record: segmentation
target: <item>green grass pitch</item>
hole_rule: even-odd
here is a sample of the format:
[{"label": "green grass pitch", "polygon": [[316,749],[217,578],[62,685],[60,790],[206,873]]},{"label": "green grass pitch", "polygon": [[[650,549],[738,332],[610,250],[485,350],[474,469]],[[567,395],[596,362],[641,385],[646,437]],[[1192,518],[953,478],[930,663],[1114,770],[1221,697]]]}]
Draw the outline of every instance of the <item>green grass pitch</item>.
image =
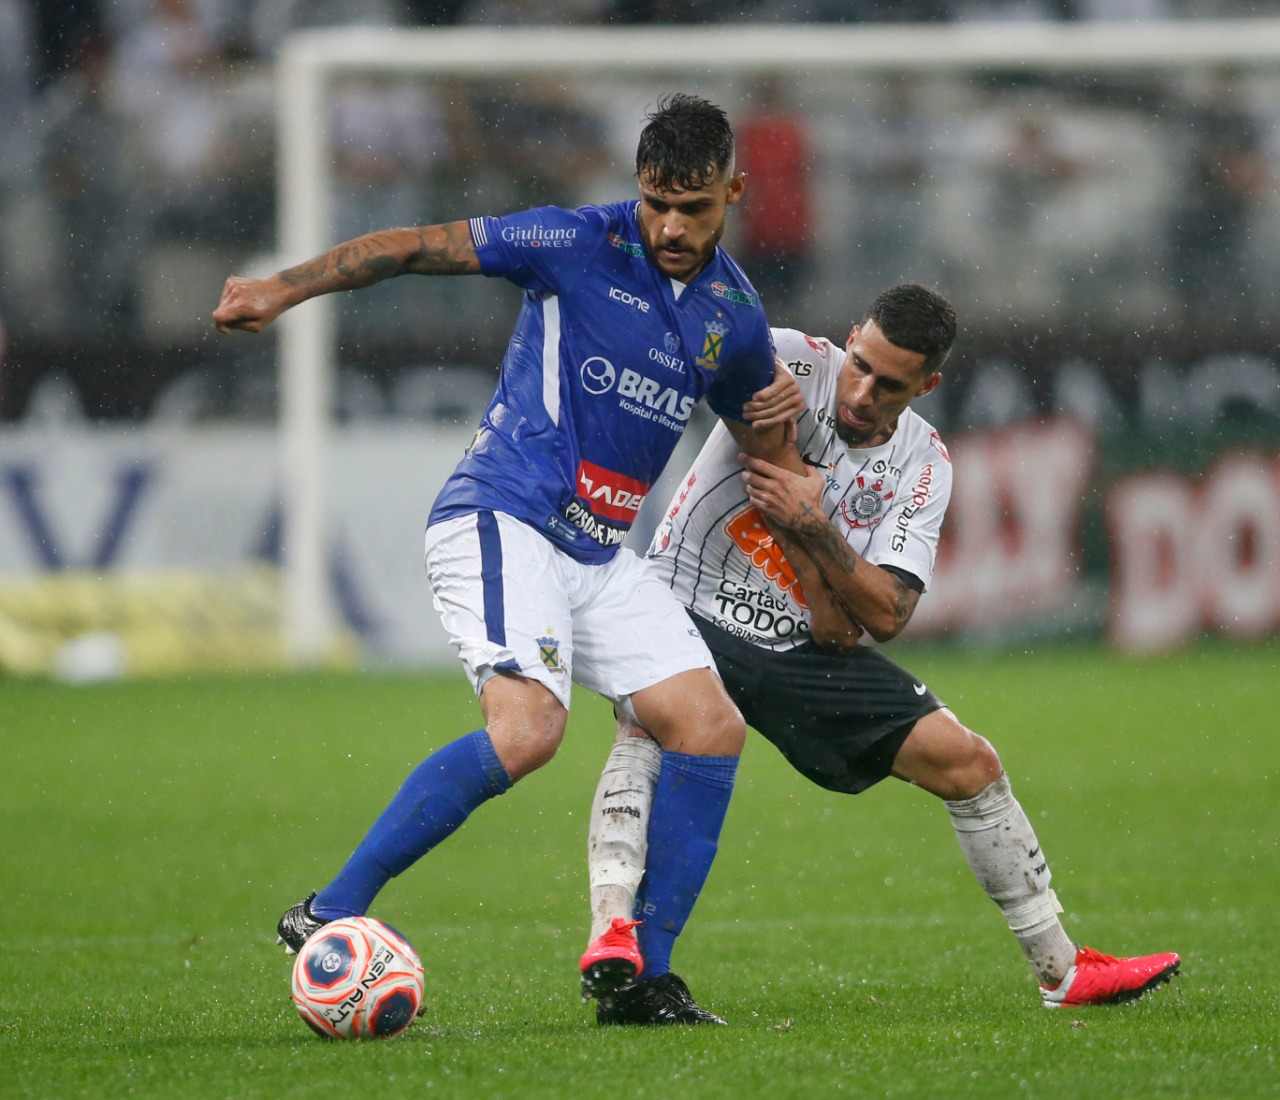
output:
[{"label": "green grass pitch", "polygon": [[1205,646],[1172,657],[1135,661],[1084,648],[999,656],[899,649],[898,656],[998,747],[1048,855],[1071,934],[1112,954],[1178,949],[1184,973],[1137,1005],[1069,1012],[1045,1012],[1012,937],[967,870],[940,805],[893,780],[856,799],[825,793],[792,774],[769,744],[752,735],[715,869],[674,961],[702,1001],[730,1018],[731,1028],[695,1031],[598,1029],[576,993],[576,959],[585,941],[585,812],[612,731],[606,707],[581,692],[560,757],[499,801],[482,808],[456,837],[385,890],[375,909],[410,936],[427,966],[429,1013],[402,1038],[382,1044],[328,1044],[311,1036],[288,1003],[288,963],[272,940],[278,912],[332,873],[408,769],[432,748],[479,724],[462,676],[354,675],[208,679],[72,689],[39,683],[0,682],[4,766],[2,890],[5,973],[0,1021],[0,1095],[39,1097],[607,1096],[704,1097],[916,1096],[1229,1097],[1277,1095],[1280,977],[1275,943],[1280,897],[1280,723],[1276,715],[1280,646]]}]

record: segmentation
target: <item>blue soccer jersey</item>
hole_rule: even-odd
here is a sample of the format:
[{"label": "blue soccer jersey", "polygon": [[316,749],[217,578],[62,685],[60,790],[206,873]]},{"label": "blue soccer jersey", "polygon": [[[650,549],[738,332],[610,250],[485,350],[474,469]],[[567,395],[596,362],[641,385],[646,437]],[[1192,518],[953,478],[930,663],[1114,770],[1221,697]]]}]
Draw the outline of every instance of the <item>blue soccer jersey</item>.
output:
[{"label": "blue soccer jersey", "polygon": [[498,386],[474,441],[435,501],[429,524],[481,509],[505,512],[533,526],[576,560],[595,564],[612,558],[678,441],[697,402],[705,396],[716,414],[741,420],[744,401],[772,381],[773,346],[763,308],[745,275],[721,249],[687,286],[664,275],[647,257],[636,215],[637,201],[571,210],[547,206],[506,216],[472,218],[471,233],[484,275],[507,278],[525,290],[523,305],[505,356]]}]

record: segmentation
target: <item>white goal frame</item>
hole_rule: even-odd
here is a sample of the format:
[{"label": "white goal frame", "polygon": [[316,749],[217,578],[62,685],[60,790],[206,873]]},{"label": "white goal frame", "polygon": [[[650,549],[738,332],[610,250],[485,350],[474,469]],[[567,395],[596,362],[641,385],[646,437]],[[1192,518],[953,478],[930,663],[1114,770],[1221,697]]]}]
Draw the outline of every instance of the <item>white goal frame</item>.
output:
[{"label": "white goal frame", "polygon": [[[1186,65],[1236,64],[1250,67],[1280,61],[1280,18],[1162,23],[857,25],[723,25],[652,28],[325,29],[298,33],[285,41],[277,70],[278,170],[278,243],[282,265],[293,264],[331,247],[328,113],[326,91],[333,77],[355,73],[458,74],[492,79],[537,72],[759,73],[801,64],[822,72],[843,64],[852,72],[1076,71],[1157,70]],[[304,665],[321,658],[335,633],[335,617],[326,580],[326,474],[335,331],[332,299],[321,296],[283,316],[279,341],[281,468],[283,505],[284,633],[293,661]]]}]

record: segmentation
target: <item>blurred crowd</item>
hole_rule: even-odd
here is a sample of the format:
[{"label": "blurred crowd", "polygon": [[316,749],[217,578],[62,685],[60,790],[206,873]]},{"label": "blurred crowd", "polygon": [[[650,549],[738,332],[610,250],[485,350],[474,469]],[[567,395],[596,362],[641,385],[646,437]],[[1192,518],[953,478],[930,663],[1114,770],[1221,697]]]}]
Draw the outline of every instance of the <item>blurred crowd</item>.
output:
[{"label": "blurred crowd", "polygon": [[[1263,71],[1215,70],[1160,77],[857,78],[813,72],[697,83],[731,108],[750,188],[730,243],[779,319],[826,332],[886,282],[910,276],[947,287],[977,328],[996,334],[1014,324],[1044,332],[1084,322],[1092,333],[1147,331],[1155,338],[1273,332],[1263,291],[1279,276],[1280,77]],[[1256,5],[1209,0],[794,0],[559,0],[0,0],[0,411],[0,420],[42,415],[143,416],[164,408],[251,414],[270,407],[272,395],[250,384],[220,386],[223,407],[199,386],[206,315],[225,273],[271,261],[276,219],[273,57],[291,30],[342,23],[389,26],[663,22],[1148,19],[1261,14]],[[342,81],[330,97],[336,240],[371,229],[555,202],[564,205],[626,196],[640,104],[662,89],[546,77],[474,83],[372,76]],[[342,394],[352,411],[419,407],[432,385],[404,364],[493,364],[507,331],[487,296],[434,286],[428,306],[415,289],[397,286],[342,309],[343,362],[358,364]],[[246,379],[263,376],[266,351],[239,349]]]}]

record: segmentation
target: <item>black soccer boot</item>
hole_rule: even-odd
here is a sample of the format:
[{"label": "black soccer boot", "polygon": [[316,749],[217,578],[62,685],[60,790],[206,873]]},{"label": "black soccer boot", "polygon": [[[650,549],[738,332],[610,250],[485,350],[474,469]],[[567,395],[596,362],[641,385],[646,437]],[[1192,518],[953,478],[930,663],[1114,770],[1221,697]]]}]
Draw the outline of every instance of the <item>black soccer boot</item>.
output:
[{"label": "black soccer boot", "polygon": [[276,943],[285,945],[286,954],[295,954],[312,934],[329,922],[314,915],[310,906],[317,894],[313,891],[306,898],[287,909],[278,922]]},{"label": "black soccer boot", "polygon": [[669,972],[651,979],[644,979],[599,1000],[597,1004],[597,1022],[601,1025],[666,1025],[679,1024],[690,1025],[703,1024],[724,1025],[728,1022],[717,1015],[702,1008],[694,1001],[686,984],[678,975]]}]

